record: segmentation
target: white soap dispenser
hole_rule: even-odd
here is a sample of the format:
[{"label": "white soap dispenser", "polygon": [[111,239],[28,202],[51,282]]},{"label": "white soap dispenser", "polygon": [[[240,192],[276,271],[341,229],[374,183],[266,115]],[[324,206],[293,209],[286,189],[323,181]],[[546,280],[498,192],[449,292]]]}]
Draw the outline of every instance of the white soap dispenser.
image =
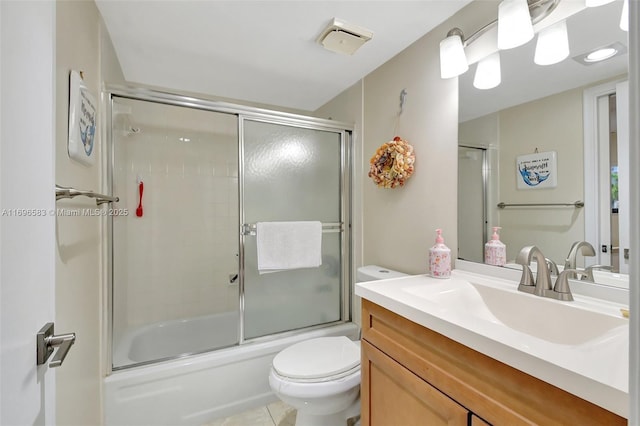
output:
[{"label": "white soap dispenser", "polygon": [[429,255],[429,268],[431,276],[437,278],[450,278],[451,272],[451,250],[444,244],[444,240],[442,236],[442,229],[436,229],[437,236],[435,245],[430,248]]},{"label": "white soap dispenser", "polygon": [[504,266],[506,262],[506,245],[500,241],[498,233],[499,227],[493,227],[493,234],[491,238],[485,245],[484,256],[484,260],[486,264],[498,266]]}]

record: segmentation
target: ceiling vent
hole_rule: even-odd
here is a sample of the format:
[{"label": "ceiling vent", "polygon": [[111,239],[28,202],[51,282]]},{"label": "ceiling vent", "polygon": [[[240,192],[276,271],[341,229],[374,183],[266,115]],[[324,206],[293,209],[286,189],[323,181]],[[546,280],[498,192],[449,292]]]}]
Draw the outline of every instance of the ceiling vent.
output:
[{"label": "ceiling vent", "polygon": [[335,52],[351,55],[355,53],[363,44],[372,39],[373,32],[364,28],[355,25],[349,24],[334,18],[330,25],[323,31],[317,41],[326,49]]}]

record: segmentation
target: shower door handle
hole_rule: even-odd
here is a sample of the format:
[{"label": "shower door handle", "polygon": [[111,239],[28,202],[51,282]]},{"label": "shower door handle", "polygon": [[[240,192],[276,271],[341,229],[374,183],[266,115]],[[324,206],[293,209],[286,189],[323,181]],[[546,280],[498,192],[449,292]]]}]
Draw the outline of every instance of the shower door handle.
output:
[{"label": "shower door handle", "polygon": [[75,342],[76,337],[75,333],[71,333],[58,335],[54,335],[54,323],[46,323],[37,334],[36,338],[37,342],[37,365],[45,364],[57,346],[58,349],[53,359],[49,365],[52,368],[61,366],[71,347]]}]

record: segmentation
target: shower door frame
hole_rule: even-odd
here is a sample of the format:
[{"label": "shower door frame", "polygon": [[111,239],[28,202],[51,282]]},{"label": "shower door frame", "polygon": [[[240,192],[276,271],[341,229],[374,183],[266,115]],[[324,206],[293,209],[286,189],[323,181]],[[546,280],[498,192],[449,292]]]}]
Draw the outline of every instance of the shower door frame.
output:
[{"label": "shower door frame", "polygon": [[[262,342],[277,339],[302,332],[331,326],[352,321],[352,294],[353,280],[351,268],[352,250],[351,230],[353,166],[353,124],[349,123],[253,107],[131,86],[115,85],[107,85],[103,91],[104,125],[102,151],[104,159],[102,165],[107,177],[102,190],[112,194],[113,182],[113,172],[115,164],[112,128],[112,113],[114,97],[150,102],[234,115],[237,117],[238,133],[238,169],[239,221],[238,225],[239,271],[238,283],[239,299],[238,343],[228,347],[234,347],[249,342]],[[243,232],[244,214],[243,195],[244,188],[243,173],[244,169],[243,158],[244,135],[243,126],[245,120],[249,120],[315,130],[332,132],[340,135],[341,156],[340,161],[340,183],[341,263],[340,320],[245,340],[244,331],[244,240]],[[106,342],[105,366],[107,376],[114,371],[112,358],[113,352],[113,244],[111,236],[113,232],[113,217],[103,217],[103,229],[108,238],[104,238],[104,271],[103,278],[106,285],[106,309],[104,317]],[[121,370],[194,355],[197,353],[186,353],[171,357],[118,367],[114,369]],[[215,348],[198,353],[210,352],[223,348]]]}]

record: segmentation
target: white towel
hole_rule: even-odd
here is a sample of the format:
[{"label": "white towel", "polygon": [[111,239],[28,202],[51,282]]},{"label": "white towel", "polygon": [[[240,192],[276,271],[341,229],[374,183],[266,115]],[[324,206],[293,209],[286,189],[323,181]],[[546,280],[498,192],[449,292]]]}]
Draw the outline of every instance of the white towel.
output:
[{"label": "white towel", "polygon": [[322,264],[321,248],[322,240],[322,224],[317,221],[300,221],[296,222],[258,222],[256,226],[258,273],[272,272],[283,270],[318,267]]}]

